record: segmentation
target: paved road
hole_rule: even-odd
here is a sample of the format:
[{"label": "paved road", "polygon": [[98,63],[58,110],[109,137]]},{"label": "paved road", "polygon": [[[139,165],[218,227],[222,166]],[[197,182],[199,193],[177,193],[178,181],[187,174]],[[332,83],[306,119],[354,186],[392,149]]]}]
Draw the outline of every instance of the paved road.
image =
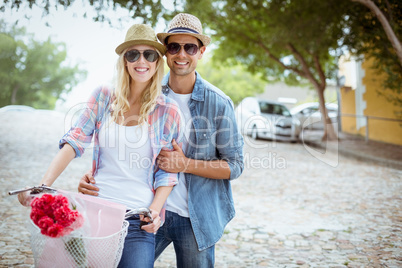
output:
[{"label": "paved road", "polygon": [[[277,143],[259,141],[253,143],[247,142],[245,147],[246,169],[243,175],[232,183],[237,214],[235,218],[227,227],[224,235],[216,247],[216,267],[402,267],[402,194],[402,171],[394,169],[339,156],[333,153],[314,152],[300,144]],[[57,141],[64,134],[63,118],[44,114],[0,114],[0,185],[3,190],[0,194],[0,208],[2,221],[0,225],[0,267],[33,267],[33,260],[29,242],[29,235],[23,223],[28,219],[28,210],[19,205],[15,197],[7,196],[8,191],[22,186],[37,184],[57,150]],[[74,191],[80,177],[89,167],[92,152],[87,152],[82,159],[74,160],[54,186]],[[174,253],[171,246],[156,263],[155,267],[175,267]]]}]

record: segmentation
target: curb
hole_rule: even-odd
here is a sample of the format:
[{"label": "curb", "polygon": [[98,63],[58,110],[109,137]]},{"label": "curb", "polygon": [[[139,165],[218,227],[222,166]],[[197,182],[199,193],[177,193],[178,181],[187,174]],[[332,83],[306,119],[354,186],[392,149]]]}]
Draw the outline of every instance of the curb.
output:
[{"label": "curb", "polygon": [[[364,154],[354,150],[350,150],[346,149],[341,146],[338,146],[338,152],[344,156],[356,159],[362,161],[378,164],[382,165],[383,166],[390,167],[398,170],[402,170],[402,162],[396,160],[384,158],[367,154]],[[319,141],[308,140],[304,140],[303,143],[308,145],[312,147],[319,148],[332,151],[336,150]]]}]

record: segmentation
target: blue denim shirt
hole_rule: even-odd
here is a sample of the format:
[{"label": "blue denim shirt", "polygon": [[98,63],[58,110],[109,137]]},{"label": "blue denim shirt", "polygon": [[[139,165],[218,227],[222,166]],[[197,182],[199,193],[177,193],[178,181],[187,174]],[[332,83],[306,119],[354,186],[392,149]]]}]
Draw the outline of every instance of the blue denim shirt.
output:
[{"label": "blue denim shirt", "polygon": [[[230,98],[217,88],[203,79],[197,72],[197,77],[189,103],[189,107],[193,121],[192,128],[190,133],[189,142],[185,155],[189,158],[200,160],[212,160],[223,159],[228,162],[230,169],[230,180],[224,179],[211,179],[186,173],[185,175],[188,193],[188,204],[190,219],[195,237],[198,244],[198,249],[202,250],[214,245],[222,236],[226,225],[235,216],[235,212],[230,181],[239,177],[244,169],[243,156],[243,139],[238,130],[234,114],[233,104]],[[164,78],[162,84],[162,91],[166,96],[169,91],[168,83],[169,73]]]}]

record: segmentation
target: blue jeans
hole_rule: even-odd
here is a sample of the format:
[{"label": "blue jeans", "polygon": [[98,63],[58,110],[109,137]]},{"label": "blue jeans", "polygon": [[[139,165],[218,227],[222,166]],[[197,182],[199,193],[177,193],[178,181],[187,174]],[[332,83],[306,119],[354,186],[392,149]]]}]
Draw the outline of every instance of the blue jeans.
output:
[{"label": "blue jeans", "polygon": [[155,256],[155,260],[160,256],[163,251],[172,241],[176,255],[176,263],[178,268],[207,268],[214,267],[215,250],[215,246],[213,246],[201,251],[198,250],[198,246],[192,229],[190,219],[185,217],[182,217],[175,213],[166,210],[166,217],[164,225],[159,229],[156,235]]},{"label": "blue jeans", "polygon": [[141,267],[147,268],[148,267],[152,268],[154,264],[155,248],[155,236],[153,233],[149,233],[143,230],[141,230],[139,226],[140,224],[139,216],[136,215],[127,219],[130,224],[128,228],[128,232],[125,239],[123,252],[122,257],[118,266],[119,268],[134,267],[132,268]]}]

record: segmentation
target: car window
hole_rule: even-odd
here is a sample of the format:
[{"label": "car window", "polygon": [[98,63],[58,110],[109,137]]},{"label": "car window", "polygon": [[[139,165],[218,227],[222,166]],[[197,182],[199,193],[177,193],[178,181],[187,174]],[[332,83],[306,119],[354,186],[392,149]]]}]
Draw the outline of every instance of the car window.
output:
[{"label": "car window", "polygon": [[263,102],[259,102],[260,109],[261,113],[272,114],[273,114],[273,105],[272,105],[269,103]]},{"label": "car window", "polygon": [[289,111],[285,106],[281,105],[274,105],[274,113],[278,115],[289,116],[290,116],[290,112]]},{"label": "car window", "polygon": [[276,104],[273,104],[265,102],[259,102],[261,113],[272,114],[286,116],[290,116],[290,112],[289,111],[285,106]]},{"label": "car window", "polygon": [[310,115],[314,113],[318,112],[318,108],[314,107],[311,107],[307,108],[303,110],[303,114],[308,115]]}]

